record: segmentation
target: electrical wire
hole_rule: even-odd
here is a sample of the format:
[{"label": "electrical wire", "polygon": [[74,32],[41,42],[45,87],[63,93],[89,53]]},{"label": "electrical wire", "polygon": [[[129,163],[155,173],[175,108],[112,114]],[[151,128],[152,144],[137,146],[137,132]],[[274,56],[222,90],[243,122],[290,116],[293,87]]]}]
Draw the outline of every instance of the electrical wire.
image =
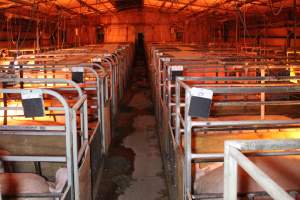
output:
[{"label": "electrical wire", "polygon": [[276,11],[274,11],[273,3],[272,0],[268,0],[269,5],[271,9],[272,13],[274,16],[278,16],[282,10],[283,6],[282,0],[281,3],[280,8]]},{"label": "electrical wire", "polygon": [[9,28],[9,20],[10,19],[6,18],[6,27],[7,37],[9,37],[10,34],[10,38],[8,38],[8,39],[12,40],[10,43],[9,41],[9,49],[11,49],[12,43],[11,42],[13,42],[13,37],[12,38],[11,32]]},{"label": "electrical wire", "polygon": [[[33,22],[32,20],[28,20],[29,21],[29,25],[28,23],[25,33],[25,36],[24,36],[22,41],[21,41],[20,45],[17,46],[22,47],[24,43],[28,36],[29,28],[32,28],[32,22]],[[35,0],[34,1],[30,10],[30,17],[31,19],[35,16],[36,12],[35,14],[33,10],[35,5]],[[18,48],[17,50],[19,50]],[[37,8],[36,9],[37,11]]]},{"label": "electrical wire", "polygon": [[239,8],[235,8],[237,9],[237,12],[239,16],[240,20],[242,23],[244,30],[244,45],[246,45],[245,39],[246,37],[246,35],[250,35],[250,34],[247,28],[246,19],[246,13],[244,9],[244,13],[241,13],[241,10]]},{"label": "electrical wire", "polygon": [[[29,21],[27,18],[26,29],[27,30],[23,30],[24,25],[25,25],[23,21],[18,20],[16,17],[11,17],[13,18],[9,19],[5,16],[6,24],[6,28],[7,36],[9,36],[9,41],[10,39],[9,45],[8,43],[10,50],[14,45],[18,53],[18,49],[22,48],[29,35],[29,32],[32,33],[33,23],[34,20],[30,20],[36,16],[38,9],[36,6],[38,5],[38,1],[37,4],[35,0],[34,1],[30,10]],[[40,26],[44,28],[41,30],[45,30],[48,26],[43,25],[47,22],[46,17],[43,24]],[[50,32],[50,27],[49,26],[50,35],[53,35],[53,32],[57,31],[57,28],[53,29]],[[18,32],[17,38],[15,40],[14,33]],[[47,9],[52,9],[55,4],[53,4]],[[72,1],[73,0],[70,0],[69,3]],[[16,27],[17,28],[19,29],[17,31]],[[21,32],[23,33],[25,34],[21,34]],[[63,39],[63,43],[65,42]]]}]

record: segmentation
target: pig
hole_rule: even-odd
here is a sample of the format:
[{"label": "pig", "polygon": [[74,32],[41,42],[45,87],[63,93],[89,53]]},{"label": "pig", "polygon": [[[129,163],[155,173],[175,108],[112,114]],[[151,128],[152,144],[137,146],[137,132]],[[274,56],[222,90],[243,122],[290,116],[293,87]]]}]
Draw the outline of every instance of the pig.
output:
[{"label": "pig", "polygon": [[[29,173],[0,173],[0,184],[1,188],[0,189],[2,194],[5,195],[23,194],[26,193],[49,193],[49,186],[45,179],[42,177],[35,174]],[[15,200],[36,200],[40,198],[38,198],[15,198]],[[53,198],[42,198],[40,199],[46,200],[50,200]]]},{"label": "pig", "polygon": [[49,188],[50,192],[54,193],[58,193],[62,191],[68,179],[68,175],[67,168],[60,168],[56,173],[56,178],[55,185],[50,185],[50,187]]}]

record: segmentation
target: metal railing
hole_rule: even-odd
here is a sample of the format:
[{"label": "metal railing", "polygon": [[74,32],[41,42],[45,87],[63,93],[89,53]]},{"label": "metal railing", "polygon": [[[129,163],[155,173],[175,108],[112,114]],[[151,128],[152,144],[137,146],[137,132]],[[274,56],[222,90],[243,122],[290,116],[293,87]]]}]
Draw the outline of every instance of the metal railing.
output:
[{"label": "metal railing", "polygon": [[[243,84],[249,82],[263,83],[265,79],[268,82],[274,82],[274,85],[282,81],[286,83],[296,84],[299,77],[290,77],[285,80],[280,78],[276,71],[283,71],[292,76],[290,72],[293,66],[298,67],[300,63],[295,63],[293,60],[281,59],[287,56],[269,54],[259,55],[256,53],[252,55],[244,54],[239,54],[229,49],[211,49],[201,47],[189,55],[187,51],[182,48],[182,44],[154,44],[147,47],[148,55],[148,61],[153,97],[155,104],[155,113],[160,134],[161,150],[166,161],[165,164],[170,178],[173,183],[178,180],[173,180],[176,175],[168,172],[177,168],[184,167],[186,163],[181,163],[181,160],[178,160],[177,154],[183,154],[184,147],[179,145],[178,138],[182,136],[185,132],[186,125],[183,111],[186,103],[186,101],[175,93],[179,94],[183,92],[182,88],[178,90],[172,76],[171,67],[182,65],[184,70],[192,72],[204,72],[207,77],[210,71],[223,78],[223,83],[221,79],[212,79],[205,77],[200,81],[215,82],[216,88],[217,82],[224,85],[232,80],[225,78],[229,76],[234,79],[233,76],[240,77],[241,81],[245,75],[252,76],[253,80],[245,80]],[[253,103],[260,106],[261,110],[261,117],[263,120],[265,113],[264,112],[267,105],[263,103],[266,99],[262,90],[258,95],[262,97],[257,102]],[[186,77],[181,80],[189,80],[190,82],[197,81],[199,77]],[[218,160],[223,160],[223,153],[213,155]],[[230,102],[230,103],[243,106],[246,104],[241,102]],[[202,127],[206,123],[198,124],[192,123],[197,128]],[[188,192],[186,197],[195,198],[195,196]],[[207,159],[210,155],[203,155],[203,159]],[[271,76],[266,79],[258,76]],[[256,122],[247,125],[254,127]],[[218,124],[218,128],[222,128],[222,123]],[[186,45],[194,48],[198,46]],[[221,107],[223,102],[218,102]],[[180,183],[175,187],[181,187]],[[175,195],[176,198],[183,199],[182,198]],[[229,105],[227,101],[224,105]],[[175,118],[179,116],[179,120]],[[184,52],[181,55],[180,51]],[[208,127],[205,126],[202,130]],[[201,87],[200,85],[194,86]],[[184,74],[179,76],[185,76]],[[172,166],[172,168],[167,167]]]},{"label": "metal railing", "polygon": [[[97,126],[101,127],[103,136],[101,136],[102,142],[102,149],[104,152],[108,148],[109,144],[105,144],[105,134],[106,130],[104,125],[105,120],[103,110],[104,112],[104,106],[106,102],[111,100],[110,93],[108,93],[110,85],[109,84],[105,84],[109,78],[107,73],[105,69],[100,65],[96,63],[83,63],[78,65],[74,64],[60,64],[58,63],[52,64],[50,60],[49,63],[37,64],[24,64],[19,68],[15,69],[15,75],[25,77],[31,77],[16,81],[24,87],[24,83],[30,84],[34,84],[34,77],[43,77],[46,79],[35,79],[37,80],[41,80],[41,82],[45,82],[45,87],[54,87],[57,83],[58,78],[62,79],[71,79],[72,68],[79,67],[83,69],[84,73],[84,84],[77,84],[70,80],[69,82],[76,86],[73,87],[81,88],[86,93],[87,93],[90,99],[89,108],[90,108],[96,111],[94,112],[89,112],[89,115],[95,115],[95,112],[97,113],[97,120],[99,124]],[[71,89],[67,89],[68,86],[62,86],[59,88],[55,87],[56,90],[73,90]],[[9,70],[9,66],[0,65],[0,70]],[[94,90],[96,94],[92,94]]]},{"label": "metal railing", "polygon": [[[57,99],[60,102],[61,106],[49,108],[47,109],[52,110],[59,110],[64,112],[65,121],[64,126],[25,126],[27,125],[19,126],[0,126],[0,133],[3,134],[20,135],[24,136],[24,134],[30,136],[34,136],[35,135],[43,137],[44,136],[56,136],[58,130],[65,139],[65,156],[47,156],[39,155],[41,156],[31,155],[5,155],[0,157],[1,161],[18,162],[34,162],[38,161],[43,162],[53,162],[66,163],[68,172],[67,176],[68,176],[67,186],[61,195],[62,196],[67,193],[70,188],[71,194],[74,199],[76,195],[75,188],[76,181],[74,178],[75,166],[77,165],[74,161],[74,153],[72,147],[73,141],[77,140],[77,134],[73,134],[72,131],[73,130],[72,125],[74,124],[71,122],[77,119],[72,119],[71,109],[66,101],[63,96],[54,91],[46,89],[36,89],[30,91],[39,91],[43,94],[50,95]],[[19,89],[0,89],[0,94],[21,94],[21,92],[27,90]],[[5,109],[5,107],[1,106],[0,109]],[[53,194],[49,194],[45,196],[50,195],[51,198]],[[37,197],[41,194],[35,194]],[[16,109],[15,107],[10,109]],[[24,193],[23,196],[27,196]],[[36,130],[37,134],[34,133]],[[43,133],[39,132],[42,131]],[[77,158],[77,151],[76,156]],[[76,139],[73,138],[76,137]]]},{"label": "metal railing", "polygon": [[[71,164],[67,164],[68,168],[73,170],[72,173],[68,173],[68,176],[73,176],[72,181],[70,181],[71,185],[74,190],[74,195],[75,199],[79,199],[80,194],[79,191],[79,170],[81,163],[84,158],[85,152],[88,148],[89,141],[88,134],[88,120],[87,99],[87,95],[85,95],[77,84],[70,80],[60,79],[21,79],[17,78],[15,79],[1,79],[0,83],[20,83],[20,82],[33,84],[32,85],[44,83],[51,84],[64,84],[71,85],[73,90],[76,91],[77,97],[74,104],[71,106],[63,95],[50,89],[37,88],[25,89],[5,89],[1,90],[1,93],[20,93],[27,90],[34,91],[38,90],[46,94],[49,94],[57,98],[65,108],[63,109],[57,106],[46,107],[46,110],[50,111],[65,111],[64,121],[67,131],[71,132],[66,135],[71,136],[70,141],[66,138],[66,147],[67,151],[72,151],[73,155],[69,158],[73,160]],[[28,126],[25,121],[23,126],[14,126],[8,125],[0,126],[1,131],[12,131],[12,133],[17,135],[19,131],[25,130],[38,131],[63,131],[65,126]],[[56,161],[53,157],[41,156],[24,156],[20,159],[15,156],[4,156],[0,158],[5,161],[28,161],[59,162],[64,162],[63,157]],[[20,110],[20,107],[4,106],[1,110]],[[25,135],[35,134],[29,131]],[[78,135],[81,138],[79,143],[77,140]],[[80,127],[80,134],[78,134],[78,129]],[[58,134],[53,133],[53,137]],[[38,135],[43,136],[40,132]],[[69,107],[69,111],[65,109]],[[2,116],[6,118],[10,116]],[[78,144],[80,144],[79,149]]]},{"label": "metal railing", "polygon": [[[264,94],[268,95],[281,93],[296,94],[300,93],[300,88],[297,84],[295,85],[288,83],[289,80],[298,77],[282,77],[278,79],[273,77],[252,77],[230,78],[213,78],[205,77],[201,78],[185,77],[177,78],[176,91],[176,127],[175,136],[176,144],[183,147],[184,151],[184,181],[185,195],[186,199],[189,195],[193,196],[192,181],[192,163],[198,160],[206,160],[210,159],[222,161],[224,155],[222,152],[208,153],[193,152],[193,135],[202,133],[208,136],[210,131],[225,131],[229,134],[234,130],[250,130],[254,128],[256,131],[262,129],[268,129],[284,127],[288,128],[289,126],[298,127],[300,122],[299,118],[291,119],[278,119],[274,120],[266,119],[265,106],[274,105],[282,106],[287,105],[300,105],[300,101],[296,100],[292,101],[288,100],[269,100],[258,98],[255,100],[250,99],[245,101],[230,100],[214,102],[212,104],[217,107],[236,106],[255,106],[261,108],[257,119],[231,120],[214,120],[204,119],[198,120],[189,115],[190,102],[192,97],[191,92],[193,88],[205,88],[213,91],[215,95],[227,95],[228,99],[230,99],[230,95],[236,95],[240,96],[250,94]],[[229,82],[226,84],[204,84],[206,83],[192,85],[186,82],[187,80],[198,81],[222,81]],[[284,83],[277,85],[276,82],[283,82],[287,80],[286,86]],[[269,82],[267,83],[256,83],[259,82]],[[182,135],[184,139],[180,139]],[[245,80],[244,84],[241,83]]]},{"label": "metal railing", "polygon": [[291,151],[300,150],[300,139],[294,140],[247,140],[225,141],[224,160],[224,200],[237,200],[238,166],[242,167],[250,176],[256,182],[275,200],[290,200],[295,199],[287,193],[284,189],[275,182],[263,171],[258,167],[241,152],[246,151],[262,151],[260,150],[268,151],[289,150],[289,152],[285,155],[292,154]]}]

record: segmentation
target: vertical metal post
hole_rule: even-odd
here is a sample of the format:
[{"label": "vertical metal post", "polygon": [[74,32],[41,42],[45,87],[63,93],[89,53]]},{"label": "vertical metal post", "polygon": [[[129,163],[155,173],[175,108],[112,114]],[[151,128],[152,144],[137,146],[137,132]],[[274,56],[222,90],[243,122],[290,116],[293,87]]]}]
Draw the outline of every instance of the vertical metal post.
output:
[{"label": "vertical metal post", "polygon": [[192,129],[191,124],[191,118],[188,114],[188,112],[190,105],[191,96],[190,91],[189,92],[186,88],[185,93],[185,120],[184,147],[185,154],[184,173],[184,181],[185,185],[184,192],[185,198],[183,199],[187,199],[188,195],[190,194],[192,189],[191,176],[191,140],[192,136],[191,129]]},{"label": "vertical metal post", "polygon": [[[252,146],[256,144],[246,143],[248,144],[237,144],[238,148],[231,146],[230,141],[225,143],[225,151],[228,151],[225,154],[225,160],[224,160],[226,167],[226,171],[224,166],[225,177],[224,180],[224,200],[237,200],[237,162],[245,172],[249,174],[252,179],[260,186],[275,200],[292,200],[293,198],[281,187],[258,167],[250,160],[244,155],[240,152],[239,148],[243,148],[245,150],[253,150]],[[276,144],[272,144],[268,143],[272,146],[276,146]],[[253,140],[255,141],[250,142],[253,142],[257,143],[258,141]],[[256,146],[255,150],[259,150]],[[269,141],[262,141],[267,143]],[[279,149],[275,147],[275,149]]]},{"label": "vertical metal post", "polygon": [[168,76],[169,73],[167,72],[171,69],[170,68],[168,69],[163,63],[162,68],[162,78],[163,92],[162,96],[163,94],[162,98],[164,102],[167,102],[167,90],[166,92],[167,88]]},{"label": "vertical metal post", "polygon": [[119,81],[118,77],[119,73],[119,65],[117,61],[115,64],[114,78],[115,77],[114,79],[115,83],[114,94],[115,92],[115,106],[114,111],[114,115],[115,117],[118,109],[118,101],[119,97],[118,95]]},{"label": "vertical metal post", "polygon": [[57,36],[57,49],[61,48],[60,47],[60,22],[58,22]]},{"label": "vertical metal post", "polygon": [[88,135],[88,106],[87,99],[86,99],[83,104],[82,111],[83,109],[83,137],[84,135],[83,139],[84,141],[88,141],[89,136]]},{"label": "vertical metal post", "polygon": [[[24,78],[24,74],[23,67],[21,64],[19,67],[20,70],[19,74],[20,72],[20,77],[21,79]],[[24,89],[24,83],[22,80],[20,83],[20,89]]]},{"label": "vertical metal post", "polygon": [[116,58],[114,59],[113,60],[113,64],[114,66],[113,75],[114,73],[113,78],[114,76],[113,80],[114,84],[113,91],[114,95],[113,102],[114,100],[113,116],[115,117],[118,110],[118,99],[119,99],[118,95],[119,89],[118,91],[119,85],[119,67],[120,67],[118,58],[116,54],[112,54],[112,57]]},{"label": "vertical metal post", "polygon": [[111,63],[109,59],[107,61],[108,65],[109,63],[110,73],[110,84],[111,82],[110,87],[111,98],[112,96],[111,101],[112,99],[112,108],[113,106],[112,110],[113,112],[114,106],[114,97],[115,99],[114,94],[115,96],[114,91],[114,67],[112,63]]},{"label": "vertical metal post", "polygon": [[112,109],[111,109],[113,114],[112,115],[114,118],[114,115],[116,107],[116,102],[115,85],[116,83],[115,78],[115,67],[114,63],[112,59],[107,57],[105,60],[109,65],[109,67],[111,72],[110,79],[111,85],[110,92],[111,90],[112,104]]},{"label": "vertical metal post", "polygon": [[[8,123],[8,118],[7,120],[8,116],[8,111],[6,108],[3,112],[3,125],[7,125]],[[9,98],[7,94],[5,93],[3,93],[3,107],[7,108],[8,106],[8,98]],[[4,89],[6,88],[6,83],[2,83],[3,90]]]},{"label": "vertical metal post", "polygon": [[76,114],[76,110],[72,109],[71,112],[71,123],[72,129],[71,133],[73,146],[73,165],[74,183],[74,188],[75,200],[80,200],[80,196],[79,181],[78,156],[78,154],[77,135],[78,137],[77,130]]},{"label": "vertical metal post", "polygon": [[[264,120],[265,118],[265,94],[263,91],[261,94],[261,104],[262,102],[261,108],[261,112],[260,117],[261,115],[261,120]],[[261,77],[265,77],[265,69],[261,69]],[[266,83],[264,82],[266,81],[261,81],[262,84]]]},{"label": "vertical metal post", "polygon": [[170,67],[166,67],[168,71],[167,77],[169,78],[166,79],[166,83],[165,87],[166,86],[168,90],[165,96],[166,100],[165,98],[168,107],[169,117],[168,121],[171,123],[172,129],[174,125],[174,121],[172,121],[173,117],[172,115],[173,111],[173,106],[171,105],[172,101],[172,90],[171,92],[172,88],[172,81],[171,76]]},{"label": "vertical metal post", "polygon": [[225,141],[224,152],[224,200],[237,200],[237,184],[238,168],[237,163],[234,158],[233,159],[230,155],[231,148],[230,145],[226,142]]},{"label": "vertical metal post", "polygon": [[120,57],[119,59],[118,52],[114,53],[116,54],[112,54],[115,55],[117,63],[117,68],[115,69],[117,69],[116,73],[118,74],[116,74],[117,80],[116,78],[117,82],[117,91],[116,91],[118,99],[117,97],[117,104],[119,104],[120,96],[121,86],[122,88],[121,82],[122,84],[121,77],[121,70],[123,66],[122,65],[122,60]]},{"label": "vertical metal post", "polygon": [[158,79],[157,85],[158,89],[157,102],[158,120],[160,123],[162,119],[161,112],[160,113],[161,109],[160,100],[162,95],[161,80],[162,79],[161,74],[161,67],[160,67],[162,62],[160,58],[159,61],[157,70],[158,74],[157,73]]},{"label": "vertical metal post", "polygon": [[[103,80],[105,77],[100,79],[98,75],[96,77],[96,85],[98,90],[96,90],[97,95],[97,99],[98,115],[99,119],[97,120],[101,121],[101,115],[104,110],[103,111],[101,104],[102,106],[102,99],[105,94],[103,88]],[[101,125],[102,127],[102,122]]]},{"label": "vertical metal post", "polygon": [[180,85],[177,79],[176,82],[176,121],[175,138],[176,144],[179,145],[181,133],[180,135]]},{"label": "vertical metal post", "polygon": [[74,179],[74,165],[75,165],[73,157],[73,144],[72,140],[73,136],[71,127],[72,123],[72,110],[70,109],[68,110],[67,110],[65,114],[66,132],[66,154],[67,162],[68,180],[68,186],[70,186],[71,190],[71,199],[74,199],[75,194]]},{"label": "vertical metal post", "polygon": [[[101,121],[102,137],[102,144],[103,152],[106,153],[106,151],[108,148],[108,144],[106,144],[106,135],[105,118],[105,112],[104,114],[105,110],[105,101],[104,94],[105,96],[104,87],[104,79],[108,78],[107,77],[103,77],[105,78],[100,79],[100,106],[99,110],[101,111]],[[106,84],[105,86],[107,87]]]},{"label": "vertical metal post", "polygon": [[39,26],[40,22],[39,19],[36,23],[36,52],[38,53],[40,49],[40,41]]}]

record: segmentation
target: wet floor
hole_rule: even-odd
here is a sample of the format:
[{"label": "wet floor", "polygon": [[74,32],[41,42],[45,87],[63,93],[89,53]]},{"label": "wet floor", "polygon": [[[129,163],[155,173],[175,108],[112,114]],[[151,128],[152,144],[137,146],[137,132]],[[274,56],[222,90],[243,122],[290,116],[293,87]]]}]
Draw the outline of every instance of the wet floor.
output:
[{"label": "wet floor", "polygon": [[115,133],[116,137],[113,142],[109,151],[108,157],[106,159],[102,178],[101,179],[99,191],[96,199],[105,200],[167,200],[168,198],[162,163],[159,147],[159,143],[157,133],[155,128],[156,124],[153,105],[151,101],[151,96],[149,83],[146,77],[146,69],[147,69],[143,52],[139,51],[137,55],[132,74],[130,85],[125,96],[115,123]]}]

